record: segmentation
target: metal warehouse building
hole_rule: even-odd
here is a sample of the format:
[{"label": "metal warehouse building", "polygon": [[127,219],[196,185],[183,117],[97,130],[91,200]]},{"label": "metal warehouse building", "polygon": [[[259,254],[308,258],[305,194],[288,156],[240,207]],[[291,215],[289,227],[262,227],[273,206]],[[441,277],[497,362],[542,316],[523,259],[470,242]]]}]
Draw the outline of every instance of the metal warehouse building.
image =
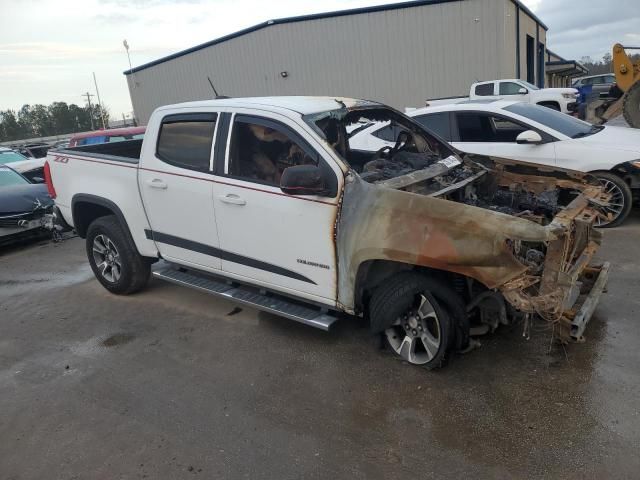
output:
[{"label": "metal warehouse building", "polygon": [[541,86],[545,85],[546,38],[547,26],[518,0],[422,0],[358,9],[272,20],[149,63],[125,72],[136,117],[144,125],[154,109],[161,105],[214,97],[209,78],[219,94],[236,97],[274,95],[331,95],[375,99],[399,108],[424,105],[425,99],[466,94],[472,81],[502,78],[521,78]]}]

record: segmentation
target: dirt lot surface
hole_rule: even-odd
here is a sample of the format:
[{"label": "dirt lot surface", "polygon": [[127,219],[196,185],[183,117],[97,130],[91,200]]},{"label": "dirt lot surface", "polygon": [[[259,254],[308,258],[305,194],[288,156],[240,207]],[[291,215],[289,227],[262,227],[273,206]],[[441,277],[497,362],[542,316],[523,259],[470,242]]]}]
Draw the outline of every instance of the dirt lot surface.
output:
[{"label": "dirt lot surface", "polygon": [[327,333],[223,301],[177,286],[153,280],[146,291],[131,297],[112,296],[94,280],[86,262],[83,241],[77,238],[58,244],[42,243],[0,251],[0,479],[29,479],[248,478],[252,479],[533,478],[638,478],[640,470],[640,244],[640,215],[636,214],[626,226],[605,232],[605,244],[599,255],[614,264],[609,286],[587,330],[587,344],[550,348],[550,331],[534,331],[529,341],[522,337],[522,326],[502,327],[496,334],[482,338],[482,349],[454,359],[447,368],[433,374],[407,365],[375,349],[366,329],[355,321],[341,321],[333,332]]}]

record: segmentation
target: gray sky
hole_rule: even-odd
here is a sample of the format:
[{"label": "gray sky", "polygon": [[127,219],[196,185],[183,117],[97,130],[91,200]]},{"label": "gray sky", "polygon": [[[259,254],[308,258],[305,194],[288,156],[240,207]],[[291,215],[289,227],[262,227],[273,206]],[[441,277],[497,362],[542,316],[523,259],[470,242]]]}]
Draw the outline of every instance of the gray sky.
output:
[{"label": "gray sky", "polygon": [[[246,0],[0,0],[0,110],[38,103],[48,104],[54,101],[83,104],[81,94],[88,91],[95,94],[91,72],[96,73],[103,103],[109,108],[113,118],[130,112],[131,107],[123,71],[129,67],[122,42],[126,37],[131,49],[131,62],[136,66],[169,54],[264,21],[268,19],[388,3],[390,1],[352,0],[280,0],[276,1]],[[617,41],[640,44],[640,0],[577,1],[573,0],[523,0],[549,27],[548,47],[566,58],[579,58],[585,55],[600,57]]]}]

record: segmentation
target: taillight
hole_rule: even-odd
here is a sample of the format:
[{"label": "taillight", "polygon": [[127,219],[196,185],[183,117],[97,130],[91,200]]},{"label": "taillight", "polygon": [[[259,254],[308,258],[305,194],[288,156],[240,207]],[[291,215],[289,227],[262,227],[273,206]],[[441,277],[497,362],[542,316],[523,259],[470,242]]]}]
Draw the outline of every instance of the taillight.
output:
[{"label": "taillight", "polygon": [[47,188],[49,194],[52,199],[55,199],[57,196],[53,183],[50,168],[49,163],[50,162],[46,161],[44,167],[44,173],[45,181]]}]

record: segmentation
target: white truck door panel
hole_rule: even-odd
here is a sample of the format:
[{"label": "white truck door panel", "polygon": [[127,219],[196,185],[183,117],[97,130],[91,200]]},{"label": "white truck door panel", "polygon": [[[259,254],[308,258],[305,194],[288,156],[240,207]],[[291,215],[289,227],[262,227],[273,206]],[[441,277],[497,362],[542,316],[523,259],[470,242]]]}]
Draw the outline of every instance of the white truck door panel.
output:
[{"label": "white truck door panel", "polygon": [[173,114],[165,116],[159,129],[159,140],[153,152],[144,152],[144,161],[139,171],[139,187],[151,230],[146,232],[147,238],[153,238],[163,258],[170,261],[218,270],[222,267],[220,259],[216,254],[219,244],[213,200],[214,184],[211,170],[212,160],[212,148],[216,126],[216,113],[190,113],[186,114]]},{"label": "white truck door panel", "polygon": [[[313,139],[290,119],[274,114],[259,118],[237,113],[229,130],[226,164],[215,186],[214,203],[219,226],[220,246],[225,253],[222,259],[222,270],[231,274],[310,298],[319,298],[336,302],[336,260],[334,232],[338,203],[338,187],[334,198],[318,196],[293,196],[283,193],[278,185],[282,167],[296,158],[297,165],[319,160],[318,147]],[[254,162],[276,166],[276,171],[256,169]],[[340,180],[334,166],[324,164],[340,186]]]}]

